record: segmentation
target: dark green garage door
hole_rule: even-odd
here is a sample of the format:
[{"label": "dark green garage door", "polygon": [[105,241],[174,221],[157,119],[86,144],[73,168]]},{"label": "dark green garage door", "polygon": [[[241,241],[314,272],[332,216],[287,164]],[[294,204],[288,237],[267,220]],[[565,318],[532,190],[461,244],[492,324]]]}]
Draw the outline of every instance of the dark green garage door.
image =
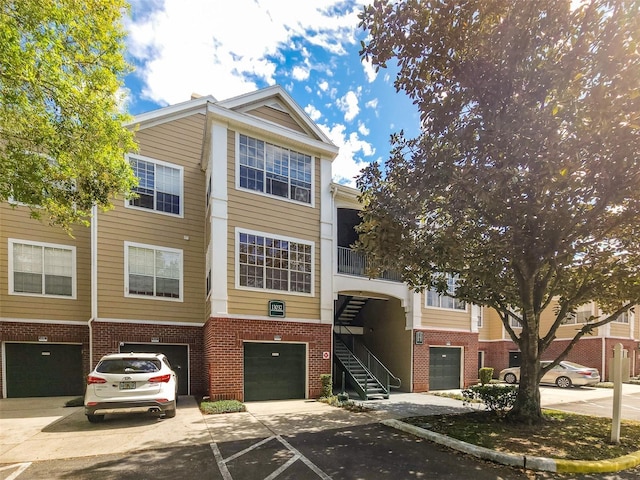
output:
[{"label": "dark green garage door", "polygon": [[188,345],[160,344],[154,343],[146,344],[126,343],[119,348],[121,353],[131,352],[160,353],[164,354],[168,359],[178,378],[178,395],[189,395],[189,366]]},{"label": "dark green garage door", "polygon": [[306,358],[306,345],[302,344],[270,343],[244,343],[244,393],[245,401],[254,401],[288,399],[298,399],[305,398]]},{"label": "dark green garage door", "polygon": [[439,390],[456,389],[460,388],[461,355],[462,349],[458,348],[430,347],[429,390]]},{"label": "dark green garage door", "polygon": [[5,343],[6,365],[6,379],[7,397],[13,398],[28,397],[69,396],[84,395],[84,374],[82,364],[82,345],[54,344]]}]

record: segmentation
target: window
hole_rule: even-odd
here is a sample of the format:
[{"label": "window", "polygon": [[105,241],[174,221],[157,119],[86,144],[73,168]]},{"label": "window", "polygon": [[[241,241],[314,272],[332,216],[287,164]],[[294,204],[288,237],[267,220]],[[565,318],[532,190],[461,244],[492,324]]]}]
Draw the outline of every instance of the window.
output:
[{"label": "window", "polygon": [[575,324],[582,324],[587,323],[588,319],[593,315],[592,303],[587,303],[577,307],[575,314],[570,314],[563,319],[561,323],[562,325]]},{"label": "window", "polygon": [[629,313],[627,310],[619,315],[615,321],[615,322],[628,324],[629,322]]},{"label": "window", "polygon": [[239,286],[261,289],[305,293],[310,294],[312,290],[312,244],[296,240],[264,236],[252,233],[238,232],[238,280]]},{"label": "window", "polygon": [[9,239],[9,269],[10,273],[9,284],[9,290],[10,294],[76,298],[76,252],[75,247]]},{"label": "window", "polygon": [[312,167],[312,161],[311,156],[240,134],[238,142],[239,160],[239,187],[260,192],[309,204],[311,203]]},{"label": "window", "polygon": [[[466,310],[465,302],[459,300],[447,295],[443,295],[432,289],[432,290],[427,291],[426,298],[426,306],[431,307],[460,310]],[[447,290],[451,295],[455,294],[457,283],[457,278],[447,274],[446,278],[447,282]]]},{"label": "window", "polygon": [[139,180],[139,185],[132,190],[139,196],[137,198],[129,200],[128,205],[134,207],[175,215],[182,215],[182,184],[183,168],[169,165],[169,164],[148,158],[134,155],[130,155],[129,160],[135,175]]},{"label": "window", "polygon": [[182,250],[157,247],[125,242],[125,259],[126,275],[125,296],[147,297],[179,300],[183,299],[182,290],[182,283],[183,259]]}]

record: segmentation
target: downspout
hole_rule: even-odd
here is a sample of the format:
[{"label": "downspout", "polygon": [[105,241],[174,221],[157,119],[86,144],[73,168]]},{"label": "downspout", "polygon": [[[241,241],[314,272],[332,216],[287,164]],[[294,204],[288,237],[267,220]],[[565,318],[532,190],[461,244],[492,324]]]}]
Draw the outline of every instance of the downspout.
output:
[{"label": "downspout", "polygon": [[92,212],[90,228],[91,228],[91,317],[88,322],[89,334],[89,369],[93,370],[93,327],[92,323],[97,319],[98,313],[98,290],[97,285],[98,281],[97,252],[98,240],[97,242],[98,230],[98,212],[97,205],[92,205]]}]

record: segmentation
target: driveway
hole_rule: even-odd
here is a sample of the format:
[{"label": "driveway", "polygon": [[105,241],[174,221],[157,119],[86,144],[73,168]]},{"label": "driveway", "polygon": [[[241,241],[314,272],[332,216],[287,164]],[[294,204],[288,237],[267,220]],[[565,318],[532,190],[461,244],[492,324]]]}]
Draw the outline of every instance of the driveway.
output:
[{"label": "driveway", "polygon": [[[541,386],[541,402],[544,407],[554,409],[584,414],[607,417],[611,418],[613,413],[613,389],[586,387],[564,389],[553,387]],[[640,421],[640,385],[622,384],[622,401],[621,418],[628,420]]]},{"label": "driveway", "polygon": [[[91,424],[85,418],[82,407],[64,408],[65,398],[13,399],[0,400],[0,479],[23,480],[46,478],[102,479],[131,478],[177,478],[193,476],[222,480],[281,479],[314,479],[411,478],[459,478],[465,472],[473,471],[476,479],[528,478],[517,470],[475,459],[381,425],[380,421],[385,419],[463,411],[467,409],[460,401],[432,395],[395,393],[390,399],[367,402],[376,409],[365,413],[353,413],[311,400],[247,403],[248,412],[229,415],[202,416],[193,397],[181,397],[177,417],[165,420],[157,415],[108,415],[103,423]],[[543,386],[541,392],[543,405],[570,409],[576,405],[611,401],[612,391],[586,388],[564,390]],[[624,385],[623,394],[638,406],[640,386]],[[636,471],[606,478],[632,478],[640,472]]]}]

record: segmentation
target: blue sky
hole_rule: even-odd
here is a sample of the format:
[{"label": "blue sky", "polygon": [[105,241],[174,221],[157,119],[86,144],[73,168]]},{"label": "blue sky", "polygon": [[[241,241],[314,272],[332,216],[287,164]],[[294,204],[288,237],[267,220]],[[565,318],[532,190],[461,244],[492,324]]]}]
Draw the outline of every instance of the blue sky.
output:
[{"label": "blue sky", "polygon": [[357,15],[366,3],[358,0],[233,0],[228,3],[217,0],[131,0],[131,16],[125,23],[128,32],[127,47],[128,59],[135,69],[125,80],[128,113],[136,114],[188,100],[193,92],[222,100],[276,84],[281,85],[341,150],[333,165],[334,181],[354,185],[353,179],[367,162],[387,160],[390,134],[403,129],[413,136],[417,132],[418,120],[416,109],[403,93],[396,93],[393,84],[393,71],[381,70],[376,74],[371,66],[362,62],[358,54],[365,33],[358,27]]}]

